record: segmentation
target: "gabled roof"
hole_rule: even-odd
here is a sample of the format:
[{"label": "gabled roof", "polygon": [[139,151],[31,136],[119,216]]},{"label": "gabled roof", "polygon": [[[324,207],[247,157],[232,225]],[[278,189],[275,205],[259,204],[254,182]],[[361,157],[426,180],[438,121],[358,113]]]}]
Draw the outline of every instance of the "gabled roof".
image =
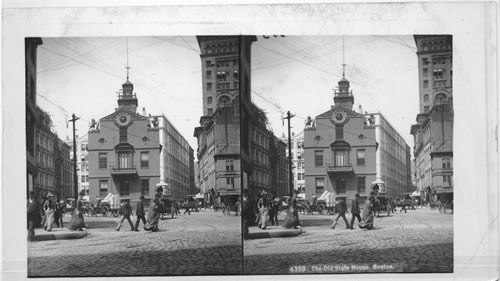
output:
[{"label": "gabled roof", "polygon": [[132,120],[142,119],[146,120],[148,118],[144,116],[143,116],[129,110],[123,108],[119,108],[114,112],[100,119],[100,121],[113,120],[115,120],[116,117],[119,113],[124,112],[128,113],[131,117]]},{"label": "gabled roof", "polygon": [[364,115],[346,108],[342,106],[337,105],[335,106],[334,106],[329,110],[317,116],[316,118],[330,118],[332,114],[335,110],[341,109],[347,113],[347,117],[351,118],[352,117],[361,117]]}]

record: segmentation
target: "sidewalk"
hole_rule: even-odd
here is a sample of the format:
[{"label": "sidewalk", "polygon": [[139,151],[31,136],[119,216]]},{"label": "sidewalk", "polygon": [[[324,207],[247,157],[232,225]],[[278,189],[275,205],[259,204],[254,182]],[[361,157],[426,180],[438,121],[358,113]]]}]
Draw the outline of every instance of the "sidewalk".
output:
[{"label": "sidewalk", "polygon": [[305,232],[301,229],[289,229],[279,226],[267,226],[266,229],[261,229],[256,226],[252,226],[254,227],[249,227],[249,233],[247,237],[247,239],[263,239],[268,238],[291,237],[295,237]]},{"label": "sidewalk", "polygon": [[73,231],[66,228],[54,228],[50,231],[46,231],[40,228],[36,228],[38,229],[35,229],[35,234],[33,238],[32,237],[32,241],[45,241],[52,240],[75,239],[79,239],[85,237],[89,234],[87,231]]}]

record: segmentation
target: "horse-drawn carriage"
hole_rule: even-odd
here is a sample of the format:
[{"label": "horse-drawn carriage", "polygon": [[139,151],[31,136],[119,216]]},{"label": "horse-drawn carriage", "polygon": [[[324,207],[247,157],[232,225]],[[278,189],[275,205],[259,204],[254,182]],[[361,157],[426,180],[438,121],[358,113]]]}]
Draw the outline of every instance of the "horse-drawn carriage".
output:
[{"label": "horse-drawn carriage", "polygon": [[379,192],[376,197],[375,212],[378,218],[379,216],[380,218],[380,212],[384,212],[389,216],[392,210],[392,208],[390,200],[385,192]]}]

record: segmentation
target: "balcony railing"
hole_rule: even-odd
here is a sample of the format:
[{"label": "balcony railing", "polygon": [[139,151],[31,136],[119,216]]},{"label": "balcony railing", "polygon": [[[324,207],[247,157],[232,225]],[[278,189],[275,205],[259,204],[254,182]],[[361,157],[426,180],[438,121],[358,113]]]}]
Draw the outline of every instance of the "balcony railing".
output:
[{"label": "balcony railing", "polygon": [[117,167],[111,166],[111,173],[113,176],[118,175],[137,175],[137,170],[134,165],[134,167],[129,167],[125,168],[121,167]]},{"label": "balcony railing", "polygon": [[354,171],[352,165],[350,164],[348,165],[327,165],[326,167],[327,173],[351,173]]}]

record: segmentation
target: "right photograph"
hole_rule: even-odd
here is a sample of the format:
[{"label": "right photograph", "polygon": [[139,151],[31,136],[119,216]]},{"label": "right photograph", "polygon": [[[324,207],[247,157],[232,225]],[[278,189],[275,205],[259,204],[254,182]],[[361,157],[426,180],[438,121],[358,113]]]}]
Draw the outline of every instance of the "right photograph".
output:
[{"label": "right photograph", "polygon": [[452,34],[416,34],[411,35],[337,36],[306,36],[272,35],[242,36],[240,52],[240,94],[242,181],[241,213],[242,219],[244,275],[396,273],[453,273],[453,126],[454,120],[453,97],[453,55]]}]

